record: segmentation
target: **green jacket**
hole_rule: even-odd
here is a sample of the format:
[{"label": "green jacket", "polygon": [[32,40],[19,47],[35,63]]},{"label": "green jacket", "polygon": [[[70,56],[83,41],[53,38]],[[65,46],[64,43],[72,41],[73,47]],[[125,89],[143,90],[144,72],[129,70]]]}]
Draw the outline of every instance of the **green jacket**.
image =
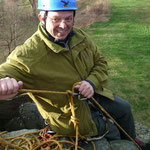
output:
[{"label": "green jacket", "polygon": [[[8,76],[24,82],[23,88],[32,89],[42,90],[61,91],[71,90],[74,83],[84,80],[90,80],[96,87],[96,92],[109,98],[113,99],[112,93],[104,88],[107,78],[107,64],[104,58],[101,54],[98,49],[95,45],[88,37],[84,32],[76,28],[73,28],[75,34],[72,38],[69,43],[70,49],[64,48],[50,41],[44,29],[39,24],[38,30],[35,34],[26,41],[23,45],[19,46],[8,56],[7,61],[0,66],[0,78]],[[29,94],[30,96],[36,104],[40,112],[43,117],[50,125],[52,129],[56,132],[60,134],[69,135],[75,135],[75,131],[73,125],[70,120],[71,120],[71,111],[68,103],[68,99],[66,95],[46,94]],[[79,120],[79,133],[84,136],[92,136],[97,135],[97,131],[96,126],[92,119],[90,110],[86,101],[82,101],[77,99],[74,100],[76,111],[75,109],[76,116]]]}]

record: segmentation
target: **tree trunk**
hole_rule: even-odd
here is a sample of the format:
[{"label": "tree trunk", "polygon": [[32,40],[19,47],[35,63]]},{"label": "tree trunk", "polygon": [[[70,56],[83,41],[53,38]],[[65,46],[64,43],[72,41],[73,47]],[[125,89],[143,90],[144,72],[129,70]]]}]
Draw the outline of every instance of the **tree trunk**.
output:
[{"label": "tree trunk", "polygon": [[32,14],[35,20],[39,20],[38,19],[36,11],[37,10],[36,5],[36,0],[29,0],[30,4],[32,8]]}]

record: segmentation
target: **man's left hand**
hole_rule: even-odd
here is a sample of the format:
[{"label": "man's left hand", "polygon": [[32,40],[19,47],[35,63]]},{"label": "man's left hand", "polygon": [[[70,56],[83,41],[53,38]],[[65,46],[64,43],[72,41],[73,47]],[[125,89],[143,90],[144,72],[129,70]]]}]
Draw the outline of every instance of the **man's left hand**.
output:
[{"label": "man's left hand", "polygon": [[80,94],[81,94],[85,97],[87,98],[91,98],[94,94],[94,90],[90,83],[86,81],[82,81],[78,83],[80,83],[80,85],[76,85],[75,88],[79,90]]}]

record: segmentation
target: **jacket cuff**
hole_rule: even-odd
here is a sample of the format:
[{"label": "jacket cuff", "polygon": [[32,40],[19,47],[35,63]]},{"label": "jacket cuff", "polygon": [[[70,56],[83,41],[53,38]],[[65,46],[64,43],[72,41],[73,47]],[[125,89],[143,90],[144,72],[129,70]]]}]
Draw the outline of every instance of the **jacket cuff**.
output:
[{"label": "jacket cuff", "polygon": [[90,80],[84,80],[87,81],[89,84],[90,82],[90,84],[93,88],[95,93],[96,87]]}]

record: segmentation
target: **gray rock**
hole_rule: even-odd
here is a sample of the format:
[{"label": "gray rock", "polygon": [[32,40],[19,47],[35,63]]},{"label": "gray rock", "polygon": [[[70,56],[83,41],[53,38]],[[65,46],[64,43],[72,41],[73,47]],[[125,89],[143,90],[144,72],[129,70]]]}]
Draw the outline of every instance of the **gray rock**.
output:
[{"label": "gray rock", "polygon": [[148,127],[141,124],[137,122],[135,122],[135,126],[137,137],[138,139],[142,140],[142,141],[147,143],[150,142],[150,129]]},{"label": "gray rock", "polygon": [[[19,114],[19,107],[20,105],[25,103],[31,101],[31,100],[28,95],[21,95],[23,96],[18,96],[11,100],[3,101],[0,102],[0,130],[3,131],[8,129],[8,128],[6,129],[6,126],[10,120],[12,122],[11,120],[15,118],[18,118],[17,121],[17,123],[19,119],[20,120],[18,117],[20,117]],[[8,131],[15,130],[12,126],[10,126],[11,128],[12,129]],[[18,129],[20,129],[19,127]]]},{"label": "gray rock", "polygon": [[21,116],[24,123],[25,128],[28,129],[41,129],[45,127],[46,126],[44,122],[44,120],[40,114],[35,104],[36,103],[28,103],[30,102],[23,104],[19,107],[19,111],[20,115]]},{"label": "gray rock", "polygon": [[[96,150],[110,150],[110,145],[108,141],[104,138],[103,139],[94,141],[95,146]],[[89,142],[87,143],[83,143],[81,144],[80,142],[81,147],[85,149],[86,150],[93,150],[93,145]]]},{"label": "gray rock", "polygon": [[14,131],[18,130],[25,129],[25,125],[23,120],[22,117],[18,116],[19,117],[15,117],[13,118],[9,121],[8,122],[5,126],[5,130],[8,131]]},{"label": "gray rock", "polygon": [[8,121],[8,122],[5,126],[5,130],[8,131],[14,131],[22,129],[41,129],[45,127],[45,125],[44,121],[37,108],[35,104],[31,102],[26,102],[28,103],[25,103],[19,106],[19,114],[15,117]]},{"label": "gray rock", "polygon": [[138,150],[138,149],[134,143],[130,141],[124,140],[117,140],[115,141],[111,141],[110,144],[110,150]]},{"label": "gray rock", "polygon": [[25,129],[21,129],[23,130],[13,131],[9,132],[2,135],[0,136],[3,138],[11,138],[12,136],[12,138],[20,135],[33,132],[38,131],[37,129],[29,129],[31,130]]}]

